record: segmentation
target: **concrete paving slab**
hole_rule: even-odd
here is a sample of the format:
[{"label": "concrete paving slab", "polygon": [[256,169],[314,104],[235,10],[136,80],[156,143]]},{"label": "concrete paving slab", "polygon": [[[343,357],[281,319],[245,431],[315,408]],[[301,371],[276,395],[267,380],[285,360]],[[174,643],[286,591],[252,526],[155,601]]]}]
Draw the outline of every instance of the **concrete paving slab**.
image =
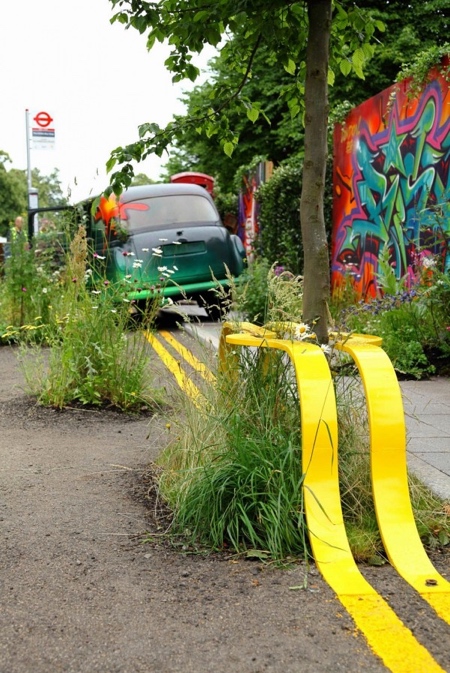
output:
[{"label": "concrete paving slab", "polygon": [[405,420],[407,426],[408,432],[411,437],[446,437],[450,438],[450,420],[448,416],[444,414],[430,414],[424,415],[417,411],[415,416],[406,415]]}]

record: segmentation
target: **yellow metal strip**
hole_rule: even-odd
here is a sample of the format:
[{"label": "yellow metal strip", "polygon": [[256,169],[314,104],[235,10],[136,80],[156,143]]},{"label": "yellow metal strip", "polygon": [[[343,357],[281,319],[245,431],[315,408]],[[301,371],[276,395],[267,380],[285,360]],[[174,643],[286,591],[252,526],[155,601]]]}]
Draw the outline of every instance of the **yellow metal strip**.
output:
[{"label": "yellow metal strip", "polygon": [[150,331],[145,331],[144,334],[146,338],[157,354],[165,365],[173,375],[181,389],[189,396],[197,407],[202,408],[206,403],[206,399],[195,385],[189,378],[186,373],[181,367],[180,362],[175,359]]},{"label": "yellow metal strip", "polygon": [[205,380],[211,383],[215,382],[216,378],[203,362],[199,360],[182,344],[174,338],[172,334],[164,330],[161,330],[157,333],[162,337],[171,345],[173,349],[177,351],[191,367],[198,371]]},{"label": "yellow metal strip", "polygon": [[435,610],[441,618],[450,624],[450,583],[437,572],[426,553],[417,530],[408,490],[406,447],[406,434],[401,391],[392,363],[385,352],[371,340],[359,335],[336,344],[337,348],[350,354],[358,367],[364,385],[369,417],[372,487],[379,530],[389,560],[399,573]]},{"label": "yellow metal strip", "polygon": [[337,414],[333,383],[326,358],[319,347],[309,343],[254,337],[247,334],[229,334],[224,337],[230,346],[270,347],[286,351],[293,362],[300,396],[302,435],[302,465],[305,476],[304,487],[304,497],[305,511],[313,554],[320,571],[367,640],[374,653],[382,659],[387,668],[394,673],[444,672],[430,654],[415,638],[390,607],[361,574],[352,556],[343,521],[339,489],[337,451]]}]

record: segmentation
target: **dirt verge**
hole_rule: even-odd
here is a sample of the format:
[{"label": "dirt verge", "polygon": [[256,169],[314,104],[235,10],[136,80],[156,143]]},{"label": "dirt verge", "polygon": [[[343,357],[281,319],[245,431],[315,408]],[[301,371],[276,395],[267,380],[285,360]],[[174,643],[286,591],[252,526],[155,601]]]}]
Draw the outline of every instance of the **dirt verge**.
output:
[{"label": "dirt verge", "polygon": [[[24,394],[13,348],[0,348],[0,412],[0,673],[49,673],[64,671],[71,673],[190,673],[230,673],[291,673],[380,672],[386,670],[381,661],[371,653],[336,597],[312,567],[304,589],[306,566],[300,562],[284,570],[227,555],[194,555],[154,538],[150,544],[142,541],[155,524],[150,500],[146,502],[146,471],[166,442],[165,419],[128,417],[111,411],[51,410],[37,407]],[[408,589],[389,566],[364,571],[444,668],[450,671],[450,645],[447,627]],[[448,571],[448,558],[441,555],[435,558],[441,572]]]}]

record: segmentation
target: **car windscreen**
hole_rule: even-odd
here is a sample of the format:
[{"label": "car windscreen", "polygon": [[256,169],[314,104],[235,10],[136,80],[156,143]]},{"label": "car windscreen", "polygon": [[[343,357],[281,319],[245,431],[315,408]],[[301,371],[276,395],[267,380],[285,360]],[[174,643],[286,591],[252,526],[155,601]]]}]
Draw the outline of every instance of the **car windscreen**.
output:
[{"label": "car windscreen", "polygon": [[200,195],[181,194],[177,195],[154,197],[134,202],[124,203],[121,208],[122,223],[131,233],[151,229],[158,229],[166,226],[190,223],[208,222],[213,223],[218,221],[218,216],[213,206],[208,199]]}]

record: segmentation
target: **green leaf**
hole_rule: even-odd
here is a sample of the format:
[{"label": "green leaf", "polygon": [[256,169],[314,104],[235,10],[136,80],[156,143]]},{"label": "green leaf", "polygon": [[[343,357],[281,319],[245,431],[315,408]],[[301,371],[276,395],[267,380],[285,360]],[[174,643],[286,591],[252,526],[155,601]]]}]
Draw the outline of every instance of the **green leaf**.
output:
[{"label": "green leaf", "polygon": [[210,13],[209,11],[205,10],[201,10],[194,15],[194,22],[199,22],[203,20],[204,19],[209,19]]},{"label": "green leaf", "polygon": [[116,164],[117,162],[115,158],[113,157],[111,157],[107,160],[106,165],[106,171],[109,173]]},{"label": "green leaf", "polygon": [[296,70],[296,63],[291,59],[289,59],[287,63],[287,64],[284,65],[284,68],[289,74],[294,75]]},{"label": "green leaf", "polygon": [[345,76],[349,75],[352,69],[352,65],[351,64],[348,60],[345,59],[341,61],[339,65],[341,73]]},{"label": "green leaf", "polygon": [[259,116],[259,111],[257,108],[253,107],[251,107],[251,108],[247,110],[247,115],[248,119],[254,123],[258,118]]},{"label": "green leaf", "polygon": [[362,48],[357,48],[354,52],[352,56],[352,60],[354,68],[356,73],[358,68],[360,71],[365,61],[365,56],[364,52]]},{"label": "green leaf", "polygon": [[233,153],[234,149],[234,145],[233,143],[228,141],[229,142],[225,142],[223,146],[224,153],[229,157],[231,157]]},{"label": "green leaf", "polygon": [[198,68],[191,64],[188,64],[186,68],[186,73],[189,79],[193,82],[195,81],[200,72]]},{"label": "green leaf", "polygon": [[299,113],[301,109],[299,105],[296,103],[290,106],[289,105],[291,119],[294,119]]}]

